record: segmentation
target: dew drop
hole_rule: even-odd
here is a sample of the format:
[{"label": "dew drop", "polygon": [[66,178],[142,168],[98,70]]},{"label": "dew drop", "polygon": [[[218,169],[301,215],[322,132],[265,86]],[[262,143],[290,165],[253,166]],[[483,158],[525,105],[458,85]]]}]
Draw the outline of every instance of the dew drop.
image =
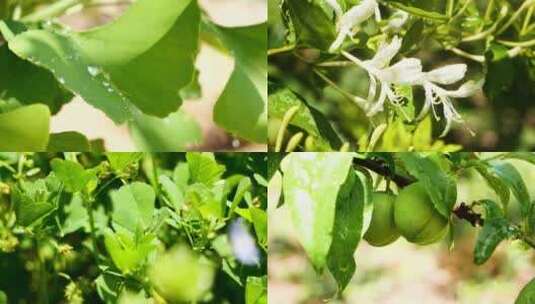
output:
[{"label": "dew drop", "polygon": [[65,80],[64,79],[60,77],[58,80],[61,84],[65,84]]},{"label": "dew drop", "polygon": [[99,68],[92,66],[88,66],[87,69],[90,75],[94,77],[95,76],[97,76],[100,72]]}]

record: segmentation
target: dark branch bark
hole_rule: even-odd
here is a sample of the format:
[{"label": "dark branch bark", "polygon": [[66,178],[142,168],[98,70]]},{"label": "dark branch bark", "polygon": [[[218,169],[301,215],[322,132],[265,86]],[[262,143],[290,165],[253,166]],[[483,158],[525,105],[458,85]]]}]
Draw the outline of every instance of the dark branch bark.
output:
[{"label": "dark branch bark", "polygon": [[[402,188],[407,186],[417,181],[411,178],[397,174],[390,169],[385,162],[379,159],[361,159],[355,158],[353,164],[366,168],[380,175],[390,178],[398,187]],[[459,206],[452,211],[459,219],[468,221],[471,225],[475,227],[483,225],[484,221],[481,214],[475,212],[470,206],[463,202]]]},{"label": "dark branch bark", "polygon": [[354,164],[360,166],[364,167],[378,174],[383,176],[388,177],[401,188],[407,186],[415,181],[410,178],[400,175],[394,173],[387,165],[384,161],[377,159],[378,160],[372,159],[362,159],[354,158]]},{"label": "dark branch bark", "polygon": [[484,221],[481,214],[477,213],[469,206],[463,202],[461,202],[461,203],[458,207],[453,210],[453,213],[460,219],[462,219],[468,221],[471,225],[475,227],[479,226],[483,226],[484,222]]}]

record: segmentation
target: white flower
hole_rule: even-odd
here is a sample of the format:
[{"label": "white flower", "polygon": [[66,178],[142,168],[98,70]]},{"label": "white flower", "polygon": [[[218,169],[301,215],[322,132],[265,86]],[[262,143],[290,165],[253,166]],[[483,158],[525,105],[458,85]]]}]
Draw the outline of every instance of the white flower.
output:
[{"label": "white flower", "polygon": [[340,5],[334,0],[327,0],[327,2],[333,9],[337,17],[337,28],[338,34],[335,40],[331,45],[328,52],[333,52],[341,46],[347,36],[353,36],[353,29],[360,24],[368,19],[375,14],[376,18],[380,19],[380,13],[378,3],[374,0],[363,0],[343,14]]},{"label": "white flower", "polygon": [[398,10],[392,16],[389,21],[387,26],[388,30],[392,31],[393,32],[399,32],[408,19],[409,18],[409,14],[408,13],[404,11]]},{"label": "white flower", "polygon": [[437,120],[440,119],[435,108],[436,105],[442,105],[443,111],[443,115],[446,120],[446,126],[440,137],[445,136],[449,131],[453,122],[464,122],[462,118],[453,105],[451,98],[465,98],[471,96],[482,87],[483,81],[476,82],[469,81],[460,86],[457,90],[446,90],[437,84],[449,85],[459,81],[465,76],[467,69],[466,64],[454,64],[438,68],[429,72],[421,74],[418,84],[424,87],[425,95],[425,103],[417,119],[421,119],[432,109]]},{"label": "white flower", "polygon": [[229,237],[232,249],[235,256],[242,264],[249,265],[255,265],[259,264],[260,255],[254,239],[249,233],[246,226],[241,218],[230,224],[229,233]]},{"label": "white flower", "polygon": [[[369,103],[357,102],[366,112],[368,116],[373,116],[384,109],[384,104],[387,97],[393,105],[399,106],[402,98],[393,91],[392,85],[415,85],[421,79],[422,69],[421,61],[416,58],[406,58],[389,67],[392,58],[399,52],[402,40],[396,36],[392,40],[389,44],[382,44],[373,58],[369,60],[363,61],[348,53],[343,51],[342,55],[367,71],[370,79],[369,91],[367,101]],[[377,82],[380,81],[380,91],[379,96],[375,102]]]}]

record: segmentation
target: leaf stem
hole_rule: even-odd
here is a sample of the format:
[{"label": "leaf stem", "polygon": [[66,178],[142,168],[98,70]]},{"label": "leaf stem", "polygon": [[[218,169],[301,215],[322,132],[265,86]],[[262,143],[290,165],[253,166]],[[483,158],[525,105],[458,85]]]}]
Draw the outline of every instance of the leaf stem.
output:
[{"label": "leaf stem", "polygon": [[517,20],[525,9],[530,7],[531,6],[535,3],[534,0],[527,0],[522,3],[522,5],[516,11],[510,19],[496,32],[496,36],[502,33],[503,32]]},{"label": "leaf stem", "polygon": [[270,56],[274,55],[291,51],[295,49],[296,45],[286,45],[288,46],[284,46],[277,48],[269,49],[267,52],[268,56]]},{"label": "leaf stem", "polygon": [[98,262],[100,254],[98,249],[96,231],[95,223],[92,206],[94,201],[90,200],[84,199],[89,219],[90,231],[92,243],[95,255],[95,260]]}]

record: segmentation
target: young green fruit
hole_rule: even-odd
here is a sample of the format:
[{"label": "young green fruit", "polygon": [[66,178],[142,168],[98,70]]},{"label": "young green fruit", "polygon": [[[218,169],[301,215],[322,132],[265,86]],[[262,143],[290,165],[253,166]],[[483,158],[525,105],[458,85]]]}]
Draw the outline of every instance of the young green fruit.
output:
[{"label": "young green fruit", "polygon": [[369,226],[364,236],[364,238],[370,245],[379,247],[387,245],[398,239],[400,235],[395,225],[394,216],[394,206],[396,198],[393,194],[384,192],[377,192],[372,194],[373,209],[371,221]]},{"label": "young green fruit", "polygon": [[405,237],[408,241],[421,245],[431,244],[443,238],[446,234],[448,230],[448,220],[437,211],[433,205],[424,187],[419,183],[414,183],[401,190],[395,202],[394,213],[394,218],[396,226],[401,235]]}]

